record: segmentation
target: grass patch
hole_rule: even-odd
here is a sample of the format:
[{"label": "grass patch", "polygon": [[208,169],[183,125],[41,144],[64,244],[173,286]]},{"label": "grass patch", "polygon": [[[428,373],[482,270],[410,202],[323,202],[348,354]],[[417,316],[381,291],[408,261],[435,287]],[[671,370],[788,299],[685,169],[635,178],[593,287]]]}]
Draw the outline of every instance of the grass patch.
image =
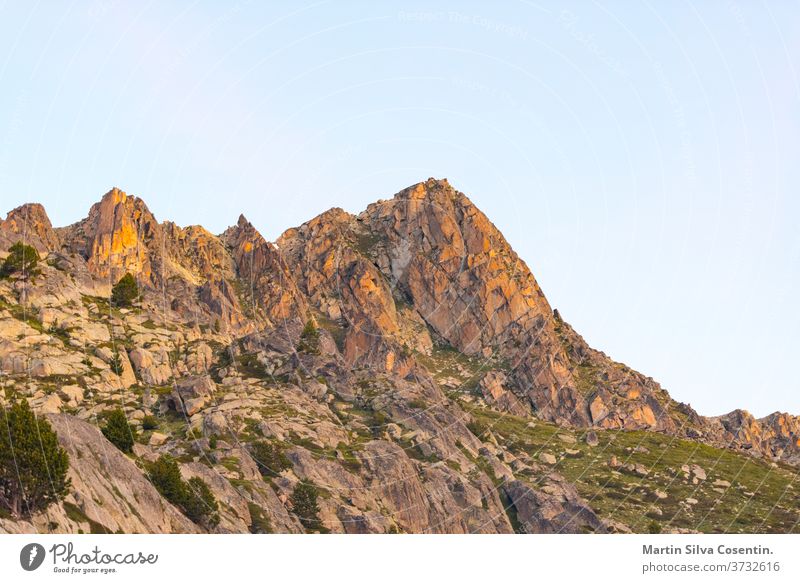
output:
[{"label": "grass patch", "polygon": [[[683,527],[710,533],[790,533],[800,519],[800,476],[797,469],[786,466],[772,467],[766,462],[735,451],[648,431],[596,430],[600,443],[596,448],[588,447],[580,438],[580,430],[573,432],[536,419],[534,428],[528,427],[529,419],[497,412],[460,402],[461,406],[475,418],[470,427],[474,434],[488,429],[515,454],[526,453],[535,461],[543,450],[559,456],[558,471],[566,477],[599,515],[625,523],[636,532],[649,532],[650,525],[655,519],[665,528]],[[616,471],[607,464],[612,455],[622,463],[642,464],[649,472],[646,478]],[[696,484],[686,479],[680,469],[684,464],[697,464],[707,472],[707,479]],[[577,443],[562,443],[556,433],[575,433]],[[731,483],[731,487],[714,489],[714,480],[724,480]],[[540,476],[523,475],[516,476],[535,485]],[[668,494],[664,500],[654,498],[655,489]],[[566,449],[578,450],[579,455],[564,455]],[[684,502],[692,497],[699,502],[691,506]]]},{"label": "grass patch", "polygon": [[65,501],[63,507],[68,518],[75,522],[89,524],[91,534],[111,534],[114,532],[103,525],[91,519],[76,505]]}]

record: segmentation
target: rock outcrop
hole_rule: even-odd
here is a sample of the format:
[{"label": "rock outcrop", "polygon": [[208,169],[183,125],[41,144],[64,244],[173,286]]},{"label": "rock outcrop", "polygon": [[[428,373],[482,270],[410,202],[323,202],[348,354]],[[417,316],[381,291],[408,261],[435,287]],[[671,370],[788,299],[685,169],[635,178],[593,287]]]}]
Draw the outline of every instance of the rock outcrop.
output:
[{"label": "rock outcrop", "polygon": [[89,271],[98,278],[114,284],[126,273],[131,273],[143,282],[158,283],[162,274],[163,250],[163,235],[159,225],[143,201],[136,197],[129,196],[117,188],[113,188],[102,197],[101,201],[92,207],[86,219],[64,230],[64,236],[68,247],[86,260]]},{"label": "rock outcrop", "polygon": [[237,224],[224,232],[221,238],[230,251],[243,295],[243,305],[250,308],[254,312],[261,312],[271,326],[284,325],[289,321],[304,315],[306,311],[305,301],[299,292],[288,267],[272,244],[266,241],[263,237],[244,216],[240,216]]},{"label": "rock outcrop", "polygon": [[54,230],[45,210],[41,204],[30,203],[21,206],[9,212],[5,220],[0,220],[0,244],[3,250],[7,249],[11,244],[21,241],[34,247],[41,255],[53,251],[58,251],[60,244],[59,238]]},{"label": "rock outcrop", "polygon": [[63,506],[57,506],[27,522],[15,522],[0,520],[0,531],[15,532],[57,532],[128,533],[199,532],[198,528],[173,506],[164,500],[135,464],[106,439],[97,428],[84,421],[63,414],[48,416],[61,444],[68,453],[70,461],[69,477],[72,483],[72,489]]}]

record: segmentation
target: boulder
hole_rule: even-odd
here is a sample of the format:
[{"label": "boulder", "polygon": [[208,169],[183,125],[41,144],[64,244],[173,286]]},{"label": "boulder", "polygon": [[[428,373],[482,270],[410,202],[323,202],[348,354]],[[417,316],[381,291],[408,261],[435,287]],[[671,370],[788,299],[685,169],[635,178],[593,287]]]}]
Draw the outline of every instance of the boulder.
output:
[{"label": "boulder", "polygon": [[55,394],[51,394],[47,396],[39,403],[38,408],[40,414],[51,414],[60,412],[63,406],[61,398]]},{"label": "boulder", "polygon": [[175,384],[175,388],[168,399],[169,406],[175,410],[185,412],[187,415],[192,416],[201,411],[208,403],[212,401],[213,395],[216,389],[216,385],[212,379],[207,375],[200,375],[181,379]]},{"label": "boulder", "polygon": [[168,435],[155,431],[151,435],[149,441],[149,445],[155,447],[159,446],[165,443],[169,439]]},{"label": "boulder", "polygon": [[553,454],[545,452],[541,452],[538,457],[541,462],[550,465],[554,465],[557,463],[557,459]]},{"label": "boulder", "polygon": [[77,385],[65,385],[59,390],[59,394],[64,401],[71,406],[76,406],[83,402],[84,396],[84,392],[83,388]]},{"label": "boulder", "polygon": [[515,394],[505,388],[508,378],[504,373],[497,371],[490,371],[484,375],[479,386],[485,401],[499,410],[519,416],[527,416],[530,412],[530,408],[522,403]]},{"label": "boulder", "polygon": [[707,476],[705,470],[697,464],[692,464],[690,467],[692,476],[693,476],[699,480],[703,481],[707,479]]},{"label": "boulder", "polygon": [[540,489],[534,489],[521,481],[513,480],[501,486],[516,510],[518,520],[526,533],[541,534],[599,532],[606,532],[606,526],[588,505],[582,500],[573,486],[562,481],[549,481]]}]

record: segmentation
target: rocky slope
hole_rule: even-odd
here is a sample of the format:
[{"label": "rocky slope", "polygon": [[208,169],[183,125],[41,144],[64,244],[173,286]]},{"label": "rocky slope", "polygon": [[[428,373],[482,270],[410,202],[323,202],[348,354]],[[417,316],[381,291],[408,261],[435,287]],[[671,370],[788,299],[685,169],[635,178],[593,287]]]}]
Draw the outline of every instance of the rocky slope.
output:
[{"label": "rocky slope", "polygon": [[[483,213],[445,181],[430,179],[373,204],[358,216],[334,208],[268,243],[244,217],[218,237],[201,228],[157,221],[143,201],[113,188],[78,224],[54,229],[40,204],[23,205],[0,223],[0,258],[18,239],[34,246],[43,257],[36,277],[0,279],[0,399],[24,395],[39,412],[48,416],[70,456],[73,489],[65,501],[30,519],[0,516],[0,531],[193,532],[201,529],[160,496],[145,477],[144,466],[166,452],[178,459],[184,478],[202,477],[220,502],[219,532],[303,532],[291,498],[296,484],[309,481],[318,487],[322,528],[335,532],[597,532],[672,530],[787,532],[797,528],[799,500],[794,488],[800,456],[800,419],[779,412],[759,420],[742,410],[710,419],[675,401],[655,381],[595,351],[552,309],[531,272]],[[119,453],[97,430],[105,411],[121,406],[138,432],[133,456]],[[265,441],[285,450],[286,467],[265,477],[253,457],[253,443]],[[111,288],[126,273],[134,274],[142,293],[132,309],[118,309],[109,302]],[[311,346],[302,334],[309,321],[319,330]],[[141,428],[144,416],[156,416],[158,427]]]}]

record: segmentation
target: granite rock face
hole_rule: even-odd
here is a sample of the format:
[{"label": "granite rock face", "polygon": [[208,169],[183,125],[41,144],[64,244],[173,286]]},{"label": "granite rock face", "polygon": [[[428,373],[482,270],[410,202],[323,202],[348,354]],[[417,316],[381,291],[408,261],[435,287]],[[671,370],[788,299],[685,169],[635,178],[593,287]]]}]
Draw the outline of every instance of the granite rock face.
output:
[{"label": "granite rock face", "polygon": [[8,214],[5,220],[0,220],[0,242],[4,251],[12,244],[21,241],[34,247],[41,254],[59,250],[60,241],[58,236],[54,230],[43,206],[37,203],[29,203],[12,210]]},{"label": "granite rock face", "polygon": [[171,504],[164,500],[135,464],[106,440],[96,427],[72,416],[60,414],[47,417],[57,434],[60,443],[68,453],[70,461],[69,477],[72,482],[73,492],[67,496],[64,507],[54,507],[30,520],[13,523],[0,520],[0,531],[17,532],[44,532],[51,530],[62,532],[121,532],[130,533],[199,532],[198,528]]},{"label": "granite rock face", "polygon": [[[780,412],[758,420],[744,410],[709,419],[673,399],[657,382],[590,347],[550,305],[530,270],[488,218],[445,180],[430,179],[373,204],[356,216],[336,207],[268,242],[244,216],[221,235],[157,220],[142,200],[112,188],[80,223],[54,230],[41,204],[22,205],[0,223],[0,261],[18,239],[35,246],[42,257],[36,277],[7,276],[0,283],[0,406],[16,394],[49,419],[70,457],[72,489],[66,500],[33,517],[0,518],[0,530],[11,532],[77,531],[205,532],[157,493],[146,477],[146,464],[165,454],[177,459],[184,479],[203,479],[220,504],[220,520],[213,532],[301,532],[312,527],[299,516],[294,493],[301,483],[315,485],[320,530],[347,533],[416,532],[626,532],[632,528],[617,516],[602,516],[602,500],[625,500],[635,491],[659,506],[647,511],[648,520],[667,515],[660,507],[687,496],[669,485],[756,497],[734,477],[690,460],[678,467],[659,467],[648,446],[614,446],[634,435],[669,436],[664,449],[702,443],[725,455],[733,453],[784,476],[800,463],[800,419]],[[97,429],[106,411],[121,408],[138,438],[131,457],[119,453]],[[131,308],[118,308],[109,301],[111,287],[127,272],[135,276],[141,293]],[[780,508],[785,496],[774,500],[781,529],[792,523],[791,510]],[[656,494],[626,480],[666,480]],[[570,473],[571,460],[592,459],[587,473]],[[669,510],[692,517],[700,501]],[[636,521],[643,514],[638,509],[625,520]]]}]

